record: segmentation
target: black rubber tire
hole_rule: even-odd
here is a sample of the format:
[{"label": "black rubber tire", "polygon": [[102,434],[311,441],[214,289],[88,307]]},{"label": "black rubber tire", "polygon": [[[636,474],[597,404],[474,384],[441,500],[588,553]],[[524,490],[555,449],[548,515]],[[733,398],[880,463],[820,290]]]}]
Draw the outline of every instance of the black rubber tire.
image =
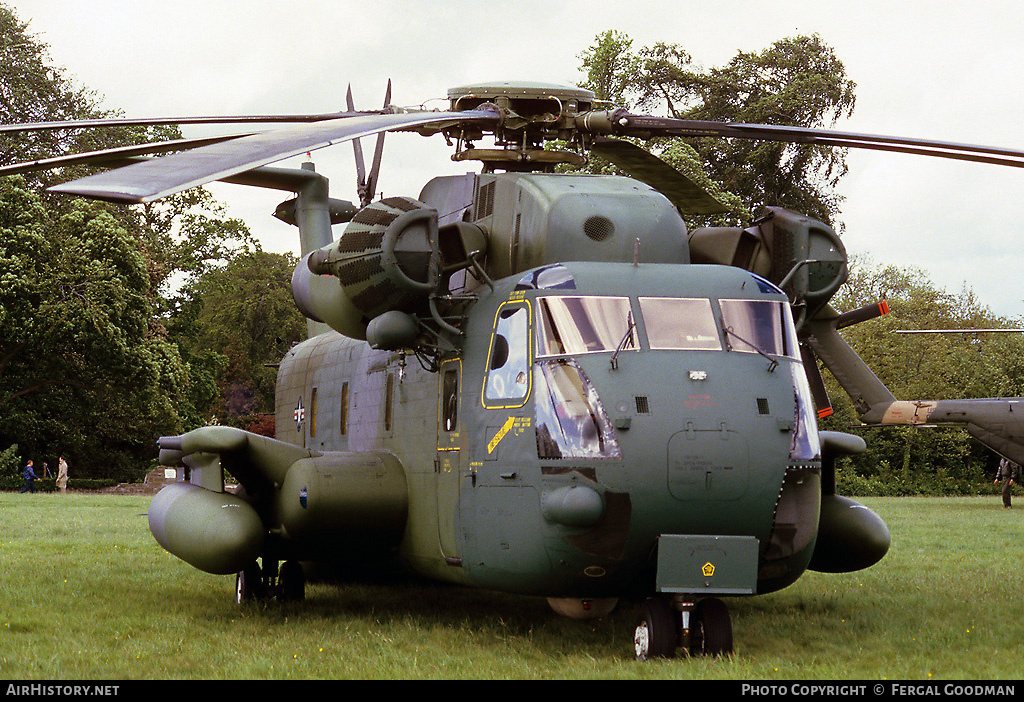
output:
[{"label": "black rubber tire", "polygon": [[672,607],[664,598],[650,598],[641,605],[634,636],[634,652],[638,660],[648,660],[654,658],[669,658],[674,656],[679,637],[679,628]]},{"label": "black rubber tire", "polygon": [[296,561],[286,561],[282,566],[279,572],[278,579],[278,599],[281,601],[302,601],[305,597],[305,576],[301,564]]},{"label": "black rubber tire", "polygon": [[733,650],[733,641],[731,621],[728,609],[724,602],[715,598],[710,598],[699,601],[694,607],[690,620],[690,653],[695,656],[702,655],[716,656],[729,655]]},{"label": "black rubber tire", "polygon": [[254,601],[260,599],[263,595],[263,583],[261,570],[259,564],[255,561],[237,573],[236,577],[235,600],[237,604],[241,604]]}]

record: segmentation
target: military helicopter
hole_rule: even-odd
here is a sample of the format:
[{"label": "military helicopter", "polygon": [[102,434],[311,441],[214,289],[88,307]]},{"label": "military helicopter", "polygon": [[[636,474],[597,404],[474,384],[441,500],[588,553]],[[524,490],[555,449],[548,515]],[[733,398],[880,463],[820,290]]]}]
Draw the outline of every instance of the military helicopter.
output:
[{"label": "military helicopter", "polygon": [[[874,512],[835,492],[835,460],[866,448],[858,435],[817,430],[817,418],[831,412],[817,364],[830,368],[867,424],[957,423],[1001,455],[1024,463],[1023,399],[898,401],[842,339],[839,330],[887,312],[884,302],[839,314],[828,303],[847,275],[846,249],[830,226],[773,206],[748,226],[686,229],[683,214],[717,212],[722,205],[695,183],[626,138],[709,136],[806,142],[1023,166],[1024,151],[781,126],[687,121],[599,108],[590,90],[549,84],[506,82],[453,87],[446,110],[403,109],[355,110],[330,114],[2,125],[0,130],[61,129],[121,124],[285,122],[290,126],[66,156],[0,168],[0,175],[83,162],[112,168],[50,189],[120,203],[143,203],[216,180],[292,192],[274,215],[298,228],[303,256],[291,279],[295,303],[310,321],[310,337],[281,359],[276,390],[276,439],[217,425],[159,439],[160,461],[179,477],[155,497],[148,512],[151,532],[163,548],[204,572],[236,575],[236,599],[304,598],[307,563],[359,564],[392,557],[413,572],[455,584],[544,597],[558,613],[575,617],[603,616],[622,598],[641,599],[633,643],[636,658],[730,654],[734,645],[726,598],[776,592],[807,571],[848,572],[872,566],[889,550],[890,531]],[[480,172],[432,178],[417,196],[373,200],[383,135],[396,130],[443,136],[455,148],[455,161],[481,161]],[[334,199],[312,163],[286,169],[269,164],[343,141],[356,145],[359,204]],[[628,176],[554,173],[557,164],[583,164],[591,152],[604,156]],[[375,159],[367,173],[359,139],[377,136]],[[225,470],[237,480],[237,491],[225,488]]]}]

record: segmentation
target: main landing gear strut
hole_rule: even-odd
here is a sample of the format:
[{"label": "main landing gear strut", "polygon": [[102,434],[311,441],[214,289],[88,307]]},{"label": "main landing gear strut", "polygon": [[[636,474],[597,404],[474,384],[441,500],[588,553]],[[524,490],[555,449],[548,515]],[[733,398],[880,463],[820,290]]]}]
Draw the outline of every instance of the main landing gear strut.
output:
[{"label": "main landing gear strut", "polygon": [[641,606],[634,636],[635,653],[638,660],[673,657],[677,648],[684,648],[691,656],[704,655],[718,656],[731,654],[733,646],[730,615],[724,602],[715,598],[707,598],[696,602],[683,595],[650,597]]},{"label": "main landing gear strut", "polygon": [[236,575],[235,599],[238,604],[274,597],[281,601],[302,601],[305,596],[305,576],[301,564],[296,561],[285,561],[278,570],[277,560],[264,558],[262,569],[258,562],[254,561]]}]

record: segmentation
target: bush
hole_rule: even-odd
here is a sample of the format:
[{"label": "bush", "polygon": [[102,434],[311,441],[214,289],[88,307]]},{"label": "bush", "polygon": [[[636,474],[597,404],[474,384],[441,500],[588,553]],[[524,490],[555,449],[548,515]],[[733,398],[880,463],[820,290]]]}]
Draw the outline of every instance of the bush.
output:
[{"label": "bush", "polygon": [[869,476],[860,475],[851,467],[837,467],[837,492],[843,496],[963,496],[991,494],[998,492],[981,468],[970,468],[957,477],[942,469],[929,466],[920,466],[906,472],[883,470],[878,474]]},{"label": "bush", "polygon": [[13,444],[0,453],[0,489],[6,490],[19,489],[24,486],[22,475],[22,471],[21,458],[18,452],[18,444]]}]

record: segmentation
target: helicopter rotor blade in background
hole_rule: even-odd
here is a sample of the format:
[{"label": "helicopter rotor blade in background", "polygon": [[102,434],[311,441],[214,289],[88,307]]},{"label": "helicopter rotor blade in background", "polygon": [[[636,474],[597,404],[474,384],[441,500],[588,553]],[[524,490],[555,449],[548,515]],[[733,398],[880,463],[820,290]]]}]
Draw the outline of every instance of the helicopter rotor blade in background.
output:
[{"label": "helicopter rotor blade in background", "polygon": [[834,410],[818,364],[818,360],[813,350],[805,343],[799,343],[800,352],[815,408],[819,419],[832,415]]},{"label": "helicopter rotor blade in background", "polygon": [[642,148],[629,142],[613,139],[597,138],[591,147],[591,151],[604,158],[631,176],[651,186],[663,194],[684,213],[705,215],[729,212],[728,208],[694,181],[661,159]]},{"label": "helicopter rotor blade in background", "polygon": [[442,128],[445,123],[494,122],[498,120],[498,113],[488,108],[462,112],[433,112],[368,114],[352,117],[333,119],[250,135],[94,175],[52,187],[51,191],[131,204],[149,202],[186,189],[224,178],[283,159],[352,139],[385,131],[407,129],[428,125]]},{"label": "helicopter rotor blade in background", "polygon": [[653,136],[740,138],[878,150],[1018,167],[1024,167],[1024,150],[935,140],[834,131],[801,127],[757,124],[729,123],[635,115],[621,110],[608,112],[582,114],[577,119],[578,126],[585,131],[596,134],[611,134],[649,138]]}]

